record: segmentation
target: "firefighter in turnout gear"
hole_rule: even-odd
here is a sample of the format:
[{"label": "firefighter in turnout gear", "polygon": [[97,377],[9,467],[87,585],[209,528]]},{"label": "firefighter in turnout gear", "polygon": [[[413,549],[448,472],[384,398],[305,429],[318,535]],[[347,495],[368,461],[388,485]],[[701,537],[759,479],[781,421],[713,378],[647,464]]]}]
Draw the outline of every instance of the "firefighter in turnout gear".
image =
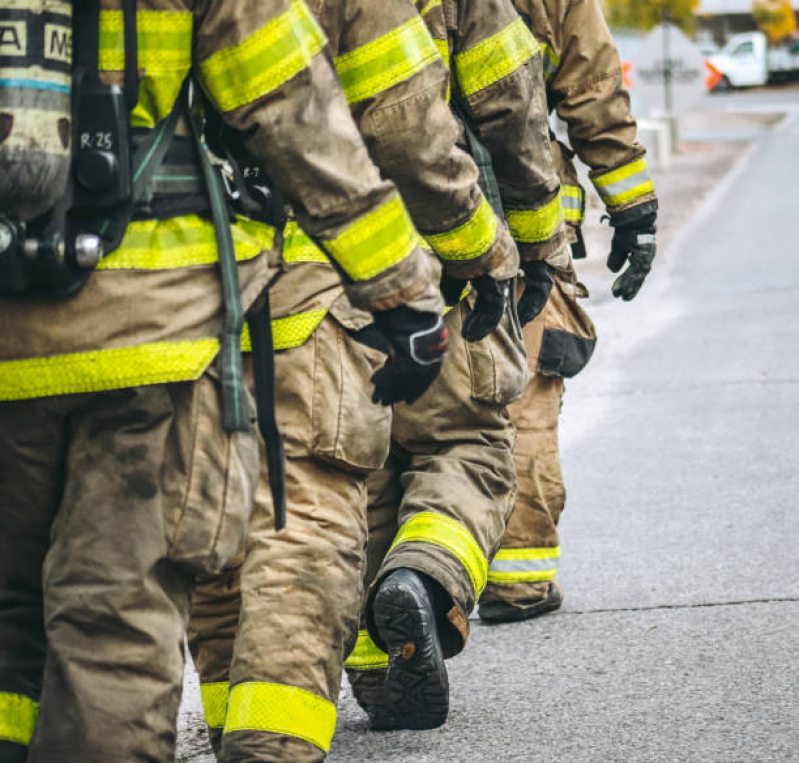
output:
[{"label": "firefighter in turnout gear", "polygon": [[[193,107],[200,89],[282,190],[305,229],[338,265],[349,302],[363,310],[377,312],[381,335],[399,358],[424,356],[425,365],[441,364],[440,297],[431,280],[431,269],[396,190],[371,164],[325,50],[326,38],[302,0],[229,3],[219,0],[88,0],[75,7],[94,21],[75,27],[88,42],[74,48],[98,74],[96,87],[117,83],[130,98],[130,141],[150,158],[171,142],[122,231],[121,245],[101,260],[81,291],[68,298],[52,299],[36,295],[0,299],[0,567],[0,758],[4,761],[165,761],[174,759],[175,724],[183,679],[183,641],[194,577],[219,571],[239,552],[258,479],[258,454],[250,401],[236,361],[243,314],[256,303],[273,274],[269,256],[280,244],[276,230],[240,217],[226,227],[209,221],[230,218],[220,203],[219,184],[199,136],[200,124]],[[309,395],[331,394],[360,404],[364,390],[347,388],[352,378],[342,336],[328,334],[309,350],[309,365],[283,387],[310,411]],[[313,707],[296,688],[276,686],[272,697],[309,714]],[[309,378],[331,366],[338,387],[310,391]],[[323,432],[334,437],[319,444],[335,460],[341,453],[340,432]],[[255,702],[237,717],[243,725],[265,716]],[[70,4],[44,0],[45,11],[68,13]],[[408,326],[432,340],[420,349],[409,337]],[[32,40],[41,19],[25,18]],[[0,94],[30,104],[24,91]],[[2,58],[3,71],[26,62]],[[364,488],[355,486],[345,498],[358,499]],[[411,360],[396,370],[414,376]],[[188,77],[198,83],[189,99]],[[285,704],[274,711],[285,720]]]},{"label": "firefighter in turnout gear", "polygon": [[[216,753],[222,761],[279,760],[304,762],[323,759],[331,743],[344,658],[354,647],[361,604],[366,538],[366,475],[386,462],[390,438],[391,412],[370,402],[369,377],[385,356],[366,345],[376,339],[369,315],[354,308],[344,293],[338,274],[293,220],[287,226],[283,252],[284,272],[271,290],[278,369],[278,414],[287,437],[289,512],[287,529],[275,534],[263,478],[251,522],[246,554],[242,564],[202,582],[195,598],[189,642],[199,672],[205,716]],[[516,275],[519,265],[517,246],[480,189],[476,163],[457,144],[459,129],[447,102],[448,70],[421,17],[406,0],[312,0],[310,5],[327,35],[348,102],[374,162],[398,186],[416,227],[446,272],[460,283],[458,297],[468,278],[476,282],[476,298],[453,309],[447,319],[451,349],[435,387],[456,416],[458,403],[450,403],[451,384],[441,386],[454,372],[469,379],[469,357],[478,358],[480,383],[486,388],[498,375],[503,388],[480,391],[493,403],[514,399],[523,390],[526,372],[521,336],[506,317],[505,283]],[[488,434],[501,442],[487,456],[498,462],[497,495],[510,493],[514,481],[509,418],[488,404],[472,403],[493,428]],[[497,510],[484,497],[478,510],[497,515],[488,521],[495,538],[501,537],[510,500],[501,501]],[[460,327],[468,317],[487,336],[467,348]],[[292,345],[281,339],[291,326]],[[499,311],[490,296],[500,294]]]},{"label": "firefighter in turnout gear", "polygon": [[[657,197],[641,144],[636,142],[636,123],[631,114],[629,96],[624,86],[619,54],[606,23],[599,0],[514,0],[517,9],[543,47],[549,107],[567,124],[570,146],[553,140],[553,154],[562,180],[562,203],[575,257],[585,256],[580,229],[584,217],[585,194],[578,181],[574,163],[575,155],[590,168],[590,177],[615,230],[607,267],[620,274],[613,287],[613,295],[626,301],[636,297],[652,265],[656,248]],[[500,550],[489,568],[488,585],[480,601],[479,614],[484,620],[498,622],[528,619],[559,608],[563,594],[555,577],[559,568],[560,546],[557,525],[565,504],[565,490],[560,463],[558,425],[565,379],[579,373],[591,357],[596,339],[594,327],[576,299],[587,295],[576,280],[555,276],[551,296],[543,313],[524,330],[532,378],[524,395],[511,410],[519,433],[514,453],[519,483],[516,505]]]},{"label": "firefighter in turnout gear", "polygon": [[[486,583],[489,561],[499,546],[516,493],[512,451],[515,435],[507,406],[518,396],[527,378],[499,347],[499,334],[490,354],[477,346],[453,347],[441,376],[419,403],[395,407],[391,454],[385,468],[369,478],[370,517],[365,616],[355,650],[346,663],[355,695],[376,728],[432,728],[445,722],[448,710],[448,679],[443,660],[463,650],[469,633],[468,618]],[[519,245],[525,279],[519,310],[531,310],[538,297],[533,278],[540,267],[568,268],[570,258],[562,227],[558,179],[551,160],[540,47],[508,1],[429,1],[416,4],[451,67],[451,98],[476,157],[486,153],[484,185],[493,188],[496,201],[502,204],[510,231]],[[464,316],[451,317],[453,344]]]}]

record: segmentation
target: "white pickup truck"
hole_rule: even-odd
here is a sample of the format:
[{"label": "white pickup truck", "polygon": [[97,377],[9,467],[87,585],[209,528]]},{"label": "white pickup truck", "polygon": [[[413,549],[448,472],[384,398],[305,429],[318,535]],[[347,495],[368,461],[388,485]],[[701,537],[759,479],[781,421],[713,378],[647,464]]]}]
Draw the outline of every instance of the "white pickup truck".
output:
[{"label": "white pickup truck", "polygon": [[748,32],[734,35],[719,53],[708,58],[708,63],[720,73],[721,79],[716,86],[716,90],[727,90],[739,87],[761,86],[770,82],[799,76],[799,38],[794,38],[779,46],[769,47],[766,36],[760,32]]}]

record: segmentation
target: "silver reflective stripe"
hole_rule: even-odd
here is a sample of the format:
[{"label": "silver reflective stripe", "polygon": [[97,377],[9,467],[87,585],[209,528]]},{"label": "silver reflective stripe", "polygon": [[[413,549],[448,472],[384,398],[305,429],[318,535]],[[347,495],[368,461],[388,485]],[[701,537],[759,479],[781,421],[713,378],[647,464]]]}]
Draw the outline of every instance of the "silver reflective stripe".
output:
[{"label": "silver reflective stripe", "polygon": [[633,201],[654,191],[654,184],[645,160],[642,158],[618,169],[597,177],[593,179],[594,184],[606,204],[611,206],[618,205]]},{"label": "silver reflective stripe", "polygon": [[490,572],[511,573],[542,572],[555,571],[558,569],[560,558],[555,557],[546,559],[494,559],[489,568]]},{"label": "silver reflective stripe", "polygon": [[574,196],[563,194],[561,197],[561,202],[564,209],[572,209],[580,211],[582,210],[582,200]]},{"label": "silver reflective stripe", "polygon": [[647,169],[645,169],[625,179],[607,185],[599,188],[600,192],[603,197],[615,197],[633,190],[651,180],[651,175]]}]

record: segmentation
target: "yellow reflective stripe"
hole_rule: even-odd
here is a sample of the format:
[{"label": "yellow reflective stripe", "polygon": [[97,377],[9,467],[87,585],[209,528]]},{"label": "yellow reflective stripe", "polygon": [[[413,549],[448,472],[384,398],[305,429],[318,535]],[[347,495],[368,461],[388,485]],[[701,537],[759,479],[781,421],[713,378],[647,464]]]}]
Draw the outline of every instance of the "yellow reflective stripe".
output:
[{"label": "yellow reflective stripe", "polygon": [[249,682],[232,687],[224,733],[228,734],[238,731],[260,731],[297,737],[305,740],[328,752],[336,724],[336,705],[304,689],[273,683]]},{"label": "yellow reflective stripe", "polygon": [[417,15],[405,23],[373,41],[337,57],[334,62],[349,104],[354,104],[375,96],[408,79],[438,59],[439,53],[421,17]]},{"label": "yellow reflective stripe", "polygon": [[417,235],[404,206],[399,197],[395,197],[376,210],[366,215],[352,224],[342,233],[334,239],[323,242],[325,247],[350,278],[356,281],[368,280],[400,262],[413,251],[416,245]]},{"label": "yellow reflective stripe", "polygon": [[501,549],[492,560],[488,574],[488,582],[495,584],[512,584],[551,581],[556,577],[559,565],[561,552],[559,547],[516,549]]},{"label": "yellow reflective stripe", "polygon": [[430,0],[424,7],[421,11],[421,16],[425,16],[431,11],[436,8],[441,7],[442,3],[442,0]]},{"label": "yellow reflective stripe", "polygon": [[497,217],[488,201],[484,197],[469,221],[458,227],[448,232],[426,236],[427,241],[438,256],[445,260],[454,261],[461,261],[474,259],[482,256],[489,250],[495,241],[498,223]]},{"label": "yellow reflective stripe", "polygon": [[310,65],[313,57],[322,50],[327,41],[318,24],[302,0],[293,0],[288,10],[263,26],[240,44],[226,48],[212,55],[201,64],[201,71],[206,84],[218,107],[223,111],[229,111],[254,101],[277,89]]},{"label": "yellow reflective stripe", "polygon": [[283,261],[290,264],[310,262],[330,264],[330,260],[324,252],[320,250],[305,232],[301,229],[296,221],[289,221],[284,228]]},{"label": "yellow reflective stripe", "polygon": [[552,237],[557,230],[559,224],[562,219],[562,212],[560,196],[556,197],[538,210],[508,210],[506,215],[512,236],[518,243],[537,243],[545,241]]},{"label": "yellow reflective stripe", "polygon": [[426,543],[440,547],[450,552],[461,562],[468,573],[473,585],[475,595],[479,596],[486,584],[488,571],[488,561],[473,536],[461,523],[436,512],[422,512],[413,516],[400,528],[390,549],[389,553],[402,544],[412,542]]},{"label": "yellow reflective stripe", "polygon": [[387,668],[389,664],[389,656],[375,644],[366,630],[359,630],[355,648],[345,662],[345,668],[349,670],[358,671],[365,671],[383,669]]},{"label": "yellow reflective stripe", "polygon": [[[295,348],[304,345],[327,314],[329,310],[324,309],[299,313],[286,317],[272,320],[273,341],[275,350],[283,350]],[[246,325],[242,335],[242,351],[251,352],[252,348],[249,330]]]},{"label": "yellow reflective stripe", "polygon": [[206,724],[210,728],[220,729],[224,727],[226,718],[229,692],[229,682],[218,682],[216,683],[204,683],[200,685],[201,698],[204,710],[204,716]]},{"label": "yellow reflective stripe", "polygon": [[569,222],[582,223],[585,215],[584,192],[580,186],[562,185],[560,196],[564,219]]},{"label": "yellow reflective stripe", "polygon": [[20,400],[48,396],[103,391],[145,385],[198,379],[211,363],[219,351],[219,342],[216,338],[191,341],[151,343],[134,347],[115,348],[47,357],[0,362],[0,400]]},{"label": "yellow reflective stripe", "polygon": [[548,82],[554,74],[556,74],[560,66],[560,59],[551,46],[545,43],[540,43],[543,56],[543,74],[545,82]]},{"label": "yellow reflective stripe", "polygon": [[[218,259],[217,244],[213,223],[193,215],[163,220],[134,221],[129,225],[120,248],[100,261],[97,270],[116,270],[129,269],[162,270],[216,263]],[[240,262],[252,259],[264,251],[274,248],[276,230],[270,226],[241,218],[232,228],[236,257]]]},{"label": "yellow reflective stripe", "polygon": [[449,44],[447,40],[434,39],[433,41],[442,59],[444,60],[448,67],[450,66],[449,53]]},{"label": "yellow reflective stripe", "polygon": [[34,731],[39,709],[39,703],[24,695],[5,692],[0,692],[0,740],[7,741],[26,746],[30,744]]},{"label": "yellow reflective stripe", "polygon": [[645,160],[642,158],[610,172],[593,178],[593,182],[606,205],[615,206],[629,202],[654,192],[654,185]]},{"label": "yellow reflective stripe", "polygon": [[459,85],[463,95],[467,97],[487,87],[501,79],[513,73],[540,51],[540,47],[522,19],[518,18],[498,33],[488,38],[474,47],[455,56],[455,64]]}]

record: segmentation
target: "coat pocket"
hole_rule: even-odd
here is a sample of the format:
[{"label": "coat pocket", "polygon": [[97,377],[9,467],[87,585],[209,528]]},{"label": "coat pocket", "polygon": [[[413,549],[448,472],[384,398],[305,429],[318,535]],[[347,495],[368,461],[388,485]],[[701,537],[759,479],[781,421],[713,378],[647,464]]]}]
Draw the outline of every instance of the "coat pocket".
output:
[{"label": "coat pocket", "polygon": [[542,317],[544,325],[537,365],[537,372],[547,376],[559,376],[565,378],[572,378],[582,371],[591,359],[596,346],[597,337],[594,324],[575,298],[565,293],[557,280]]}]

